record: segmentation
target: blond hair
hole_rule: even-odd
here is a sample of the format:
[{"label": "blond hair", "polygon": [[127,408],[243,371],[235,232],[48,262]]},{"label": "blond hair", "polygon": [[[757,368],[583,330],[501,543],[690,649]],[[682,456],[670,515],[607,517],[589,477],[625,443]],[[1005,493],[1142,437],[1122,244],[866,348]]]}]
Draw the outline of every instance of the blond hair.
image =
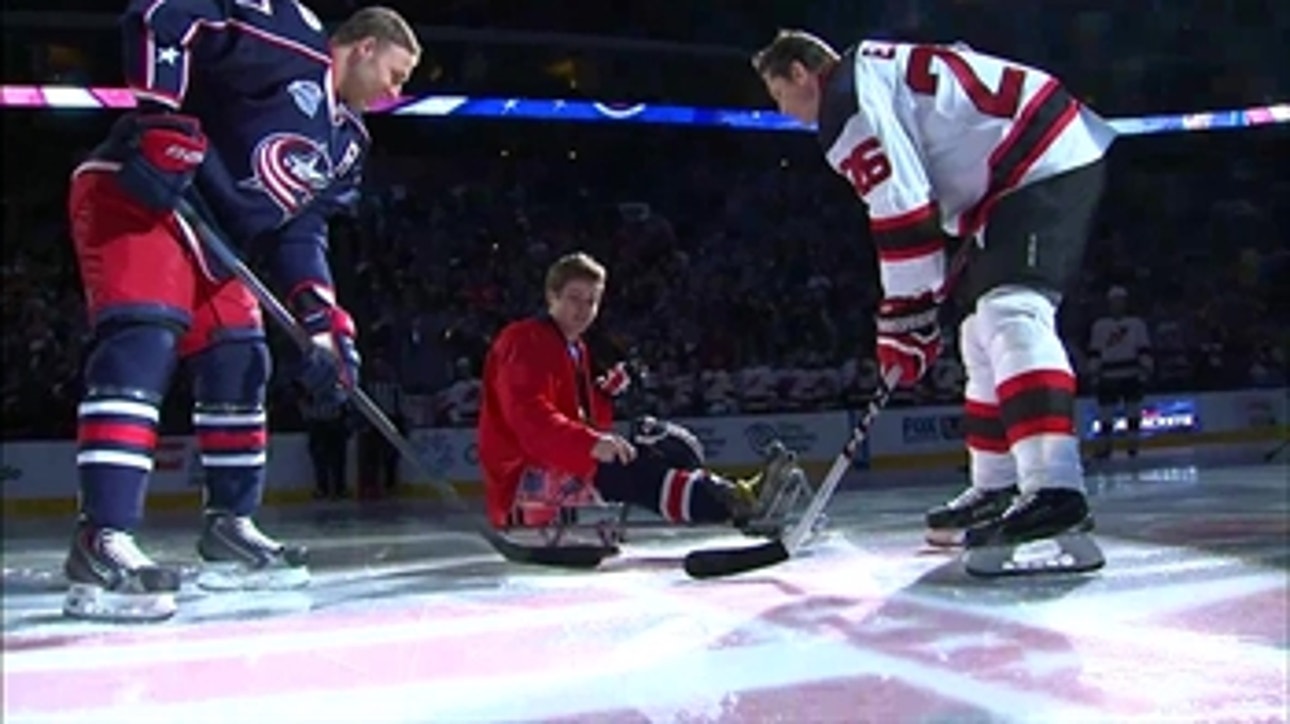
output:
[{"label": "blond hair", "polygon": [[605,267],[589,255],[583,252],[574,252],[561,257],[548,268],[544,285],[548,293],[559,295],[570,281],[581,280],[604,285],[607,279],[607,273]]},{"label": "blond hair", "polygon": [[382,6],[370,6],[357,10],[332,33],[332,41],[338,45],[352,45],[371,37],[381,44],[391,44],[402,48],[418,58],[421,54],[421,46],[411,25],[395,10]]}]

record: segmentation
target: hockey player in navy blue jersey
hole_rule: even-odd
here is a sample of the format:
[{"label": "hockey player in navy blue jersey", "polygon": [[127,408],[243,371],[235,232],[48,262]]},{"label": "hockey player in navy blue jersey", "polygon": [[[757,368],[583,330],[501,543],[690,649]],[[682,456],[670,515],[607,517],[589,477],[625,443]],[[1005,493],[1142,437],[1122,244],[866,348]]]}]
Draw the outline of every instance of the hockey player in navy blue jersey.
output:
[{"label": "hockey player in navy blue jersey", "polygon": [[84,365],[85,394],[78,411],[79,517],[65,569],[71,585],[63,610],[71,617],[121,619],[163,619],[175,613],[178,572],[157,565],[135,545],[133,534],[141,522],[161,403],[177,367],[192,375],[193,419],[205,479],[204,525],[196,547],[205,565],[199,583],[212,588],[277,588],[303,585],[308,579],[304,550],[283,544],[261,533],[252,519],[262,497],[266,456],[265,391],[271,368],[259,307],[247,289],[204,252],[188,223],[176,211],[181,199],[201,199],[196,205],[237,244],[268,259],[270,280],[318,344],[293,370],[314,397],[344,402],[343,381],[356,381],[359,366],[353,321],[335,299],[327,255],[327,219],[354,200],[369,138],[359,115],[372,104],[397,95],[419,61],[420,47],[412,29],[396,12],[376,6],[359,10],[327,37],[317,17],[297,0],[132,0],[122,18],[126,77],[139,107],[116,122],[108,137],[74,173],[69,198],[70,225],[96,342]]}]

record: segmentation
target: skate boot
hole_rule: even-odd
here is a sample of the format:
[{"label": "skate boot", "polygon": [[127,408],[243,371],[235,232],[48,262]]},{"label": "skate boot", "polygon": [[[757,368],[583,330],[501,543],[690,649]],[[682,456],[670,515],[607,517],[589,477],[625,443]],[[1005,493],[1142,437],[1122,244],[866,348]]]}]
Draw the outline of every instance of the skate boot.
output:
[{"label": "skate boot", "polygon": [[983,576],[996,576],[1059,572],[1081,572],[1095,570],[1105,564],[1101,550],[1088,534],[1094,528],[1085,494],[1077,490],[1063,489],[1041,489],[1021,496],[1000,516],[970,528],[965,532],[965,566],[970,573]]},{"label": "skate boot", "polygon": [[287,546],[265,535],[250,518],[219,512],[207,512],[203,531],[196,546],[204,564],[197,580],[199,586],[209,590],[278,590],[303,587],[309,583],[310,576],[307,566],[307,550],[301,546]]},{"label": "skate boot", "polygon": [[761,472],[750,478],[733,482],[730,486],[732,517],[734,525],[746,534],[754,536],[778,537],[784,527],[789,513],[795,508],[799,500],[810,493],[805,474],[797,463],[797,455],[777,439],[768,445],[764,453],[765,464]]},{"label": "skate boot", "polygon": [[138,622],[161,621],[172,617],[177,611],[176,595],[181,587],[180,571],[158,565],[138,548],[131,533],[109,528],[98,528],[83,519],[77,525],[64,569],[69,585],[63,608],[65,616],[81,619],[116,622]]},{"label": "skate boot", "polygon": [[963,544],[963,532],[973,526],[996,518],[1005,512],[1019,492],[1018,488],[1014,485],[1004,488],[991,490],[972,486],[948,503],[933,508],[926,513],[926,527],[925,539],[928,544],[939,547],[956,547]]}]

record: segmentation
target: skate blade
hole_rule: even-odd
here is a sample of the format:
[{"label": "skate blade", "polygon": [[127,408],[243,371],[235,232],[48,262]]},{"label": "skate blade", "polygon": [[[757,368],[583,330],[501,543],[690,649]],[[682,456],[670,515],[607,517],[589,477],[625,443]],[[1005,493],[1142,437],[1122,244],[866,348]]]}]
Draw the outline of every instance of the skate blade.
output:
[{"label": "skate blade", "polygon": [[1048,574],[1073,573],[1085,573],[1101,569],[1105,564],[1105,558],[1098,544],[1087,533],[1071,532],[1047,539],[1032,541],[1011,546],[990,546],[966,549],[963,555],[964,569],[971,575],[988,578]]},{"label": "skate blade", "polygon": [[926,529],[924,539],[928,545],[938,549],[955,548],[959,548],[963,546],[964,538],[964,532],[960,529]]},{"label": "skate blade", "polygon": [[233,591],[264,591],[291,590],[306,587],[310,582],[311,577],[307,567],[269,567],[262,569],[250,569],[241,564],[233,563],[208,563],[203,566],[196,578],[196,585],[203,590],[216,592]]},{"label": "skate blade", "polygon": [[164,621],[174,616],[178,609],[175,592],[155,593],[119,593],[105,590],[96,586],[81,584],[72,584],[66,594],[63,607],[64,615],[71,618],[89,621],[113,623],[148,623]]}]

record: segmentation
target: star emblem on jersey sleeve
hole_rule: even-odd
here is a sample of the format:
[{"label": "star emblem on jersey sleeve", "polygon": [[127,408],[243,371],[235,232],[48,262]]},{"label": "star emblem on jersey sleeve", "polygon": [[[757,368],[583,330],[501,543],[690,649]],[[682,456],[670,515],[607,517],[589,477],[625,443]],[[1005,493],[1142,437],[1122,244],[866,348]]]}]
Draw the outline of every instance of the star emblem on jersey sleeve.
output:
[{"label": "star emblem on jersey sleeve", "polygon": [[157,52],[157,63],[167,65],[175,65],[179,58],[180,52],[178,48],[171,46],[160,48]]}]

